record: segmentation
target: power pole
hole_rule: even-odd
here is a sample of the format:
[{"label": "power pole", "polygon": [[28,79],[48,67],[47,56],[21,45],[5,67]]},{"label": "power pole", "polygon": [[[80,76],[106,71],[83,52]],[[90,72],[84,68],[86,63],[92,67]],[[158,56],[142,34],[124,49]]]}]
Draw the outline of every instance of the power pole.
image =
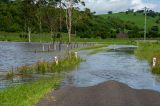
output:
[{"label": "power pole", "polygon": [[145,16],[144,29],[144,40],[146,40],[146,36],[147,32],[146,33],[147,27],[147,7],[145,7],[144,10]]}]

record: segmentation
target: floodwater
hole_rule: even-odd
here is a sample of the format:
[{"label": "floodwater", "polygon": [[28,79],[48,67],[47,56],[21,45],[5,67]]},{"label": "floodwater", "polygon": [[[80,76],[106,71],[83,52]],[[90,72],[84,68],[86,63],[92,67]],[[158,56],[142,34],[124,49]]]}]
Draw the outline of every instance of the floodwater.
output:
[{"label": "floodwater", "polygon": [[[74,71],[70,72],[64,74],[65,78],[63,82],[62,81],[62,86],[70,85],[78,87],[86,87],[96,85],[103,82],[110,80],[114,80],[128,84],[131,87],[139,89],[150,89],[158,91],[160,91],[160,76],[152,75],[149,63],[145,60],[141,60],[137,59],[134,55],[134,49],[136,48],[135,46],[125,45],[112,45],[108,47],[112,50],[110,50],[99,53],[92,55],[88,55],[91,51],[92,50],[85,51],[81,51],[78,53],[85,61],[82,62]],[[59,46],[58,44],[54,45],[50,45],[51,52],[47,52],[49,45],[48,43],[18,43],[0,42],[0,79],[2,74],[1,72],[4,71],[4,72],[12,67],[12,66],[15,67],[28,64],[29,65],[34,63],[41,59],[45,60],[49,60],[53,59],[54,56],[56,56],[60,55]],[[5,80],[0,82],[0,88],[4,88],[12,84],[12,82],[7,80]],[[67,45],[62,43],[61,47],[61,51],[63,51],[67,50]],[[83,47],[88,46],[85,44],[80,44],[76,47]],[[44,44],[44,50],[47,51],[42,53],[43,46]],[[21,84],[21,82],[17,82],[15,83]],[[51,50],[56,49],[53,51]]]},{"label": "floodwater", "polygon": [[129,85],[130,87],[138,89],[150,89],[158,91],[160,91],[160,76],[153,75],[151,72],[150,66],[148,62],[144,60],[140,60],[135,57],[134,52],[135,47],[133,46],[119,45],[121,46],[118,46],[112,45],[108,47],[113,49],[109,51],[107,51],[93,55],[87,55],[86,51],[81,51],[80,53],[83,58],[87,60],[83,62],[82,62],[74,71],[67,74],[66,73],[65,79],[62,84],[62,86],[69,85],[79,87],[84,87],[93,86],[106,81],[111,80],[115,80]]},{"label": "floodwater", "polygon": [[[29,65],[34,63],[38,61],[43,59],[44,60],[50,60],[54,58],[54,56],[59,56],[60,51],[64,51],[67,50],[67,46],[66,44],[62,44],[60,45],[57,43],[53,44],[43,43],[30,43],[6,42],[0,42],[0,73],[2,73],[2,71],[7,71],[13,67],[15,68],[16,67],[24,65]],[[75,44],[77,45],[71,44],[71,47],[75,48],[78,47],[78,48],[80,47],[87,46],[87,44]],[[51,52],[48,52],[48,49],[49,47]],[[45,52],[42,51],[44,50]],[[54,53],[53,51],[54,49]]]},{"label": "floodwater", "polygon": [[[45,60],[49,61],[53,59],[54,59],[55,56],[58,56],[58,58],[63,58],[64,56],[65,51],[68,51],[68,47],[67,44],[53,43],[55,44],[47,43],[33,43],[15,42],[0,42],[0,88],[5,88],[9,86],[14,85],[21,84],[38,78],[42,76],[40,75],[32,75],[31,77],[23,78],[24,79],[16,77],[11,80],[7,80],[5,77],[7,72],[13,69],[13,70],[20,66],[26,65],[30,65],[35,63],[40,60]],[[94,45],[93,43],[85,43],[73,44],[73,43],[69,45],[70,49],[77,48],[81,48]]]}]

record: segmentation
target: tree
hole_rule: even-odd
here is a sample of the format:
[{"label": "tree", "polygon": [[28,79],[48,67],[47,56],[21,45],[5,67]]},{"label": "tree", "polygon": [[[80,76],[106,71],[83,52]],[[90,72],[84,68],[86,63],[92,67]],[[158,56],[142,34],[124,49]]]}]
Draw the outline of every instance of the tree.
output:
[{"label": "tree", "polygon": [[23,1],[22,2],[22,8],[23,14],[22,12],[23,16],[25,25],[23,26],[25,26],[25,30],[28,31],[28,42],[31,42],[31,34],[33,27],[35,19],[35,0],[25,0]]},{"label": "tree", "polygon": [[112,14],[113,12],[112,11],[108,11],[108,14]]},{"label": "tree", "polygon": [[39,31],[41,34],[42,30],[42,18],[44,14],[43,10],[46,5],[47,5],[47,1],[45,0],[37,0],[36,5],[37,6],[35,15],[37,18],[38,23],[39,27]]},{"label": "tree", "polygon": [[58,30],[58,17],[57,13],[58,15],[56,8],[52,5],[51,4],[46,7],[45,8],[44,10],[43,10],[45,14],[44,17],[44,21],[45,23],[48,27],[50,31],[51,37],[54,36],[53,33],[53,32],[57,32]]},{"label": "tree", "polygon": [[150,31],[149,32],[149,37],[159,37],[160,33],[159,35],[159,27],[157,26],[152,26]]},{"label": "tree", "polygon": [[84,6],[84,2],[81,2],[81,0],[65,0],[66,12],[66,24],[68,32],[68,41],[69,45],[71,41],[71,37],[72,25],[72,12],[73,6],[79,3],[83,4]]}]

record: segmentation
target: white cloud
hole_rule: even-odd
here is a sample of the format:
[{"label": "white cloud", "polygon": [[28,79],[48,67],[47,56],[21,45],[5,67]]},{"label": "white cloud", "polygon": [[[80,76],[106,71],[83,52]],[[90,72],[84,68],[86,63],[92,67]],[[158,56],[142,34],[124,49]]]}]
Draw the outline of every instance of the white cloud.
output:
[{"label": "white cloud", "polygon": [[158,11],[160,10],[158,7],[158,4],[150,3],[145,3],[141,0],[84,0],[86,4],[86,7],[92,9],[90,10],[97,12],[95,13],[100,14],[107,13],[108,11],[121,12],[119,11],[124,11],[128,9],[134,9],[136,10],[144,8],[146,6],[151,9]]}]

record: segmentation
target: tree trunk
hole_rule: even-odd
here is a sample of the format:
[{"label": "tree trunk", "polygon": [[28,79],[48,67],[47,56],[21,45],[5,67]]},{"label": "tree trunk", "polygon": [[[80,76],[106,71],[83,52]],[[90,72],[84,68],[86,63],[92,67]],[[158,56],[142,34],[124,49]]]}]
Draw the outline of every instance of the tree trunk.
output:
[{"label": "tree trunk", "polygon": [[59,25],[60,23],[60,27],[59,31],[61,32],[62,28],[62,12],[61,14],[62,8],[62,4],[60,0],[60,21]]},{"label": "tree trunk", "polygon": [[40,17],[39,24],[39,28],[41,34],[42,31],[42,24],[41,19]]},{"label": "tree trunk", "polygon": [[28,27],[28,41],[30,44],[31,40],[31,29],[32,28]]},{"label": "tree trunk", "polygon": [[69,35],[69,45],[71,42],[71,35],[72,23],[72,10],[70,6],[68,13],[69,17],[68,21],[69,19],[69,22],[68,33]]}]

